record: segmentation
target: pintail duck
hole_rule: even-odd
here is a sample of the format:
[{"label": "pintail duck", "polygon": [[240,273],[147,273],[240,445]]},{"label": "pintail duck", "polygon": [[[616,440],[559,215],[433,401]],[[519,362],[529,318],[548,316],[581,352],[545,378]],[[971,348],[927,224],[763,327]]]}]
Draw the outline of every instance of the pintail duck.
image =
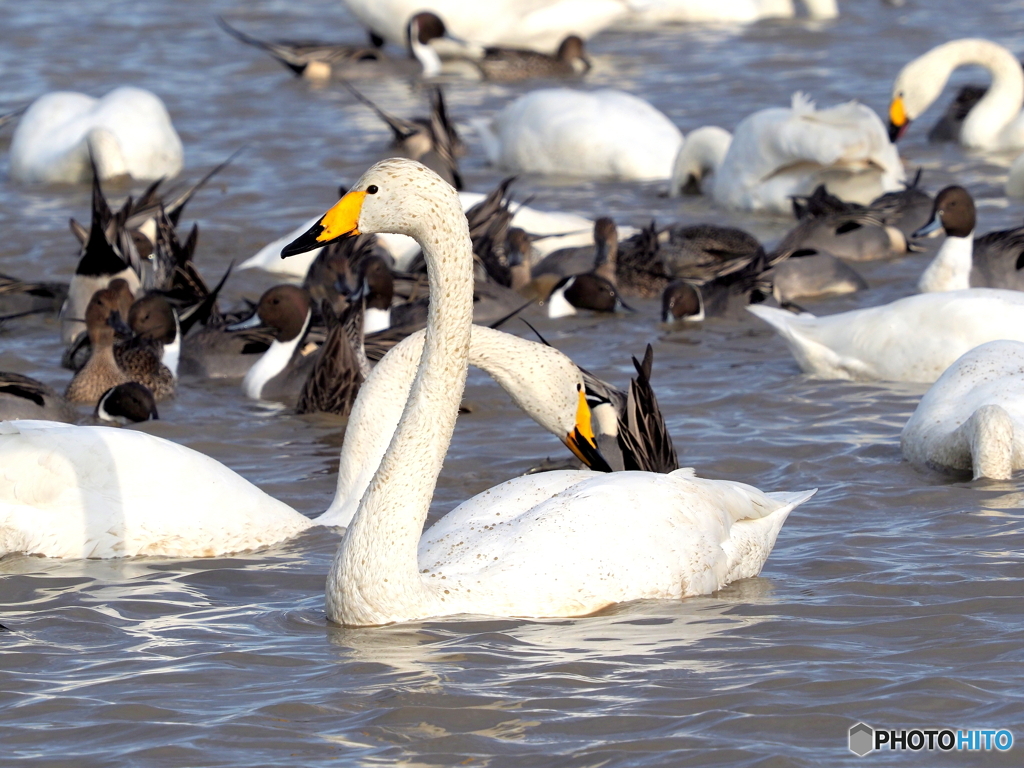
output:
[{"label": "pintail duck", "polygon": [[949,186],[936,195],[932,220],[915,233],[915,237],[935,235],[944,232],[946,236],[935,257],[921,276],[918,287],[922,292],[945,291],[982,287],[1024,290],[1024,227],[991,232],[975,239],[976,211],[973,199],[967,190],[959,186]]},{"label": "pintail duck", "polygon": [[217,23],[226,32],[237,40],[266,52],[297,76],[314,81],[323,81],[342,76],[357,76],[361,74],[376,74],[386,71],[398,73],[397,69],[401,62],[394,62],[378,45],[369,47],[338,44],[309,40],[283,40],[267,41],[249,35],[228,24],[221,16],[216,16]]},{"label": "pintail duck", "polygon": [[0,421],[19,419],[39,419],[72,423],[76,421],[77,415],[76,409],[52,388],[30,377],[10,372],[0,372]]},{"label": "pintail duck", "polygon": [[114,355],[114,342],[117,335],[127,337],[131,335],[131,330],[124,322],[122,312],[124,303],[116,287],[109,287],[96,292],[90,301],[85,313],[85,319],[91,344],[91,353],[88,361],[82,369],[75,373],[65,393],[65,398],[70,402],[94,404],[111,387],[130,381],[130,377],[118,365]]},{"label": "pintail duck", "polygon": [[370,366],[363,348],[364,305],[362,301],[353,301],[340,318],[327,301],[320,306],[328,329],[326,339],[317,352],[309,373],[301,389],[296,406],[296,412],[300,414],[321,412],[335,414],[344,418],[348,418],[360,388],[370,373]]},{"label": "pintail duck", "polygon": [[119,366],[131,380],[145,386],[158,401],[174,396],[176,392],[178,356],[180,351],[179,326],[173,309],[168,301],[160,295],[150,294],[133,303],[128,314],[128,324],[132,332],[132,338],[115,345],[114,356]]},{"label": "pintail duck", "polygon": [[68,296],[68,287],[67,283],[25,281],[0,273],[0,317],[58,311]]},{"label": "pintail duck", "polygon": [[312,308],[308,294],[300,288],[288,285],[279,285],[268,290],[261,296],[256,311],[250,319],[230,327],[229,330],[240,330],[265,325],[274,331],[274,339],[267,350],[249,370],[242,382],[242,390],[247,397],[258,400],[290,399],[299,393],[315,360],[316,345],[305,343],[312,318]]},{"label": "pintail duck", "polygon": [[594,245],[560,249],[547,255],[533,267],[533,276],[552,274],[562,277],[580,274],[592,270],[598,275],[617,287],[618,282],[617,273],[618,231],[613,220],[607,217],[602,217],[595,220],[593,228]]},{"label": "pintail duck", "polygon": [[155,399],[152,392],[145,386],[137,382],[129,382],[112,388],[103,394],[98,402],[94,411],[94,417],[104,422],[121,425],[159,419]]},{"label": "pintail duck", "polygon": [[592,65],[585,52],[583,39],[576,35],[569,35],[561,42],[554,56],[530,50],[492,47],[485,48],[483,56],[473,61],[484,79],[496,82],[511,82],[534,78],[558,78],[581,77],[590,71]]},{"label": "pintail duck", "polygon": [[842,260],[828,253],[822,253],[807,248],[795,252],[763,273],[763,278],[770,283],[772,295],[781,307],[799,309],[795,302],[799,299],[817,298],[852,293],[868,288],[868,284],[858,272]]}]

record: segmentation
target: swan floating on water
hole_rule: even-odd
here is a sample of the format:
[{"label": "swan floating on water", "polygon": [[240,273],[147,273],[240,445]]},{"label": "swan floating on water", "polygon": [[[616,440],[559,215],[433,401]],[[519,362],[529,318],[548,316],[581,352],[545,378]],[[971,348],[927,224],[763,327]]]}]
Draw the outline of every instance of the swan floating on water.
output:
[{"label": "swan floating on water", "polygon": [[662,24],[668,22],[705,23],[747,23],[770,18],[792,18],[797,15],[798,5],[803,4],[810,19],[836,19],[839,15],[837,0],[804,0],[800,3],[789,0],[628,0],[632,12],[630,22],[646,25]]},{"label": "swan floating on water", "polygon": [[1024,467],[1024,342],[999,340],[981,345],[962,355],[948,368],[923,397],[902,431],[901,446],[905,459],[918,466],[946,470],[972,471],[974,478],[1009,479],[1013,471]]},{"label": "swan floating on water", "polygon": [[[740,122],[733,136],[721,128],[710,126],[691,131],[675,159],[669,193],[676,196],[695,184],[711,195],[718,204],[739,210],[791,213],[793,197],[809,195],[821,183],[831,192],[846,201],[867,204],[883,193],[901,189],[905,173],[896,148],[887,137],[884,125],[871,109],[854,101],[820,110],[803,93],[794,94],[790,108],[769,108],[754,113]],[[713,175],[708,186],[702,183],[707,175]]]},{"label": "swan floating on water", "polygon": [[467,372],[473,300],[473,258],[468,226],[455,191],[434,173],[409,160],[391,159],[376,164],[310,230],[281,252],[287,257],[352,234],[392,231],[416,238],[424,252],[432,294],[423,352],[400,422],[345,535],[327,579],[327,617],[345,625],[373,625],[465,613],[505,616],[580,616],[618,602],[644,598],[678,598],[707,593],[759,572],[789,511],[814,493],[766,494],[742,483],[697,479],[689,469],[665,475],[646,472],[600,474],[560,471],[517,478],[467,500],[423,533],[430,502],[453,431]]},{"label": "swan floating on water", "polygon": [[87,183],[92,178],[91,157],[102,180],[126,175],[138,180],[154,180],[178,175],[183,165],[183,148],[163,102],[151,92],[133,87],[119,87],[99,99],[75,92],[53,92],[40,97],[28,109],[19,122],[10,144],[10,175],[15,180],[32,183]]}]

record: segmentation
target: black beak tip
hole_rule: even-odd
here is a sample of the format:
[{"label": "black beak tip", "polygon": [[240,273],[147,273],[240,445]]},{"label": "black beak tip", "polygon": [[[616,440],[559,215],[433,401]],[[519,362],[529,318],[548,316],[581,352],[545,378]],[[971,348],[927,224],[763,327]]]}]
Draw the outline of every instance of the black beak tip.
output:
[{"label": "black beak tip", "polygon": [[888,126],[889,138],[892,143],[896,143],[901,138],[909,123],[905,123],[900,126],[890,121]]},{"label": "black beak tip", "polygon": [[281,255],[281,259],[307,252],[322,247],[327,244],[316,239],[323,233],[323,226],[318,222],[307,231],[293,241],[282,248]]}]

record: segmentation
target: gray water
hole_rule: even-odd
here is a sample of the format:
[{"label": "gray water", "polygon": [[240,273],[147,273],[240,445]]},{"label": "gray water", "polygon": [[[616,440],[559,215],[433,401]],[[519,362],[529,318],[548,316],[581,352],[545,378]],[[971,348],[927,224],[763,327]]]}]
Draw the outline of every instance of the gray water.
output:
[{"label": "gray water", "polygon": [[[655,386],[683,462],[708,477],[746,481],[766,490],[821,489],[788,520],[762,574],[704,598],[625,605],[576,621],[442,620],[373,629],[340,629],[325,621],[323,585],[338,536],[317,530],[268,551],[204,560],[59,561],[13,555],[0,562],[0,712],[0,765],[61,766],[401,765],[406,766],[819,766],[857,763],[846,747],[847,729],[859,719],[877,727],[1007,728],[1024,739],[1023,483],[981,481],[917,471],[901,460],[898,435],[924,387],[818,381],[802,376],[780,341],[752,318],[680,331],[659,326],[654,302],[639,302],[637,315],[537,322],[548,339],[594,373],[623,386],[646,342],[655,344]],[[220,32],[211,16],[221,13],[255,35],[361,41],[362,34],[337,0],[254,2],[39,0],[0,3],[0,104],[14,105],[56,88],[99,94],[126,82],[152,89],[164,99],[186,146],[186,179],[192,179],[245,143],[248,149],[185,212],[201,229],[197,263],[209,279],[334,202],[338,183],[352,181],[386,149],[387,131],[338,87],[314,88]],[[685,131],[711,123],[730,128],[755,109],[785,104],[800,89],[824,106],[856,97],[884,114],[892,81],[903,62],[954,36],[984,36],[1024,54],[1024,2],[911,0],[900,10],[873,0],[840,0],[842,18],[833,23],[775,22],[739,29],[666,28],[656,32],[608,31],[590,42],[596,66],[587,84],[624,88],[652,101]],[[310,516],[325,509],[333,493],[342,424],[243,400],[236,383],[188,382],[158,422],[141,428],[211,455]],[[565,449],[525,417],[481,374],[471,371],[466,398],[476,410],[461,417],[436,494],[432,515]],[[88,220],[88,189],[18,187],[5,177],[9,128],[0,139],[0,271],[26,277],[70,277],[76,249],[66,219]],[[707,220],[741,226],[772,243],[792,222],[720,211],[701,199],[667,200],[658,186],[524,178],[514,188],[537,207],[613,217],[622,224]],[[1020,223],[1024,207],[1001,196],[1008,157],[927,145],[925,135],[936,108],[910,130],[900,151],[933,192],[956,179],[977,195],[980,232]],[[62,388],[57,322],[39,316],[0,329],[0,369],[23,371]],[[911,292],[928,256],[864,266],[872,291],[808,306],[818,314],[883,303]],[[455,82],[446,89],[456,120],[489,113],[527,88]],[[1008,753],[876,753],[863,760],[904,765],[1021,765],[1020,744]],[[397,115],[422,114],[425,99],[406,81],[364,81],[365,92]],[[501,178],[469,135],[468,189],[486,191]],[[275,280],[249,271],[234,275],[226,291],[229,302],[256,296]],[[956,84],[985,78],[981,71],[956,73]]]}]

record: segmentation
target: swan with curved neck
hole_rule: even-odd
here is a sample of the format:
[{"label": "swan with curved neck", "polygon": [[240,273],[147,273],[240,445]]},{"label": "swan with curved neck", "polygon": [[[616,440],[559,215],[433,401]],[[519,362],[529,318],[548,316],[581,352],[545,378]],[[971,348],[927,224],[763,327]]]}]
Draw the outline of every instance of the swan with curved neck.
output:
[{"label": "swan with curved neck", "polygon": [[[351,234],[391,231],[412,236],[423,248],[432,294],[422,357],[399,425],[342,541],[328,577],[326,606],[330,619],[348,625],[373,625],[463,613],[509,616],[571,616],[587,614],[613,603],[642,598],[676,598],[711,592],[732,580],[758,573],[787,515],[811,493],[770,495],[736,482],[698,480],[689,469],[666,475],[643,472],[614,473],[554,472],[517,478],[470,499],[423,533],[431,498],[452,433],[466,375],[472,308],[472,251],[467,222],[453,188],[419,163],[398,158],[382,161],[366,172],[345,197],[281,255],[299,253]],[[622,526],[622,511],[632,514],[631,525]]]},{"label": "swan with curved neck", "polygon": [[905,65],[894,81],[889,114],[890,136],[894,142],[905,133],[911,122],[921,115],[939,96],[953,71],[962,66],[978,65],[987,69],[992,77],[992,84],[984,96],[969,112],[963,122],[959,138],[961,144],[970,148],[996,150],[1024,147],[1024,116],[1021,112],[1024,101],[1024,75],[1019,61],[1004,47],[985,39],[970,38],[952,41],[938,46]]},{"label": "swan with curved neck", "polygon": [[[350,417],[341,453],[336,495],[327,512],[312,520],[274,499],[217,461],[183,446],[141,432],[33,421],[8,422],[0,425],[0,554],[23,552],[51,557],[111,558],[144,555],[175,557],[215,556],[266,547],[295,536],[313,526],[348,526],[399,421],[423,350],[424,332],[419,331],[399,343],[377,364],[362,387]],[[472,326],[469,363],[486,371],[527,414],[587,463],[599,460],[580,371],[568,357],[553,348],[484,327]]]}]

